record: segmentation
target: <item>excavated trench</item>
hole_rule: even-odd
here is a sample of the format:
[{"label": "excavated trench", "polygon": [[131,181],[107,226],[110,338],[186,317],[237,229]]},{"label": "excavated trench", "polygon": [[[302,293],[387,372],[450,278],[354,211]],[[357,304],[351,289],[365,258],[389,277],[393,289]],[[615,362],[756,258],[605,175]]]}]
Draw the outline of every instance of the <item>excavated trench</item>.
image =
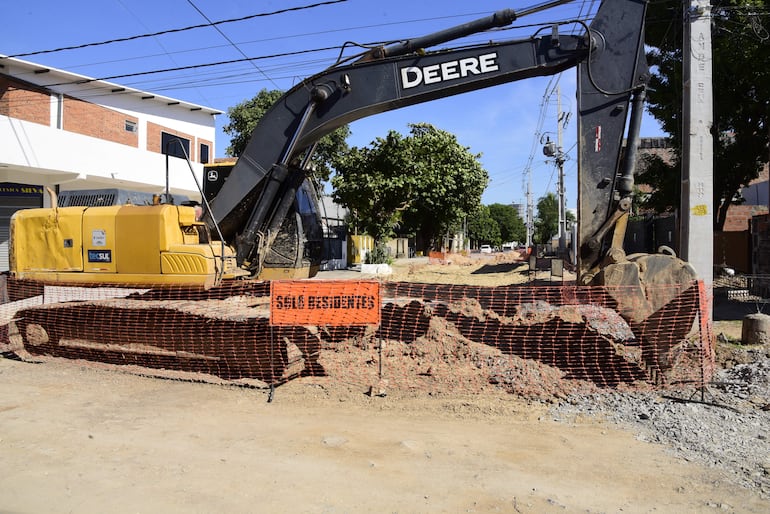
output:
[{"label": "excavated trench", "polygon": [[152,290],[106,300],[55,303],[21,309],[9,326],[6,347],[23,358],[57,357],[162,371],[164,376],[176,374],[263,385],[278,384],[302,375],[325,376],[364,385],[386,376],[391,389],[441,391],[460,389],[475,392],[492,387],[529,397],[560,396],[579,390],[674,384],[702,380],[702,347],[692,341],[691,330],[697,314],[698,292],[695,284],[641,323],[628,322],[619,315],[611,295],[598,288],[535,287],[519,286],[485,287],[392,282],[385,284],[380,327],[344,327],[270,326],[268,283],[243,284],[205,290]]}]

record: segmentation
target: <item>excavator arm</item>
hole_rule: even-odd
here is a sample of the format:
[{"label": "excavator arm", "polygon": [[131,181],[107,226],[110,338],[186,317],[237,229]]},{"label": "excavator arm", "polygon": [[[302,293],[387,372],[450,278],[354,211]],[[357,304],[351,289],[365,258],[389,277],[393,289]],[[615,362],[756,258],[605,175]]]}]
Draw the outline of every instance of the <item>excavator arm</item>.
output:
[{"label": "excavator arm", "polygon": [[[626,212],[633,181],[633,168],[620,172],[620,156],[630,105],[635,107],[632,132],[638,135],[643,90],[648,76],[643,39],[646,0],[604,0],[591,24],[580,34],[562,34],[558,23],[541,30],[528,39],[436,50],[428,48],[481,31],[510,24],[518,15],[512,10],[500,11],[488,17],[420,38],[370,50],[348,64],[338,64],[297,84],[271,107],[253,131],[249,143],[211,204],[207,223],[219,226],[223,239],[235,248],[239,266],[259,274],[265,257],[285,226],[286,216],[296,208],[296,197],[308,177],[305,165],[316,141],[337,128],[360,118],[411,105],[532,77],[552,75],[577,66],[578,78],[579,142],[579,205],[580,271],[586,273],[600,264],[617,220]],[[559,4],[565,0],[555,0],[523,11],[527,14]],[[301,233],[294,242],[302,245]]]}]

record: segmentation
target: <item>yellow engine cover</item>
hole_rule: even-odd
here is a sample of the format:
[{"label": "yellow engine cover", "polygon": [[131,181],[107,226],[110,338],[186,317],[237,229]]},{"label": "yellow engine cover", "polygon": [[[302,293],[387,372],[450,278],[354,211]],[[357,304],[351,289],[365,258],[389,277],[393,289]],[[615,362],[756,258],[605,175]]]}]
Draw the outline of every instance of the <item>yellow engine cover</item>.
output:
[{"label": "yellow engine cover", "polygon": [[224,266],[222,260],[223,246],[220,242],[200,243],[199,231],[204,226],[196,221],[193,207],[168,205],[142,206],[125,205],[100,207],[72,207],[20,210],[13,215],[11,223],[10,254],[11,273],[16,277],[51,282],[108,283],[153,285],[166,284],[189,284],[212,285],[220,278],[232,278],[246,274],[237,268],[233,251],[224,245]]}]

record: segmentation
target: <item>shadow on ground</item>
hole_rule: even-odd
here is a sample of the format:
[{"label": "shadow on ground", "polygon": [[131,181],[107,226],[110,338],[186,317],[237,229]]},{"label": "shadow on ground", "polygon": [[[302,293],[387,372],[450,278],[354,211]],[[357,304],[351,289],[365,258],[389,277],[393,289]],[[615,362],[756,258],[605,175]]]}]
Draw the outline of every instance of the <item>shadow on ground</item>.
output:
[{"label": "shadow on ground", "polygon": [[498,263],[496,264],[486,264],[471,273],[474,274],[487,274],[506,273],[516,271],[522,274],[528,273],[528,265],[525,263]]}]

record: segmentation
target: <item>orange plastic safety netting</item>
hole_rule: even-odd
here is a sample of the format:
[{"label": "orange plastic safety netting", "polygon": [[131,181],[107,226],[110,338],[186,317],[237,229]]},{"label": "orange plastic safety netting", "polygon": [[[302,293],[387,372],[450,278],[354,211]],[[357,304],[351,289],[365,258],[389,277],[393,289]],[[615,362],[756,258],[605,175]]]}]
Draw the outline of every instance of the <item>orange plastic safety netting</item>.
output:
[{"label": "orange plastic safety netting", "polygon": [[480,392],[492,389],[533,397],[615,388],[645,388],[683,385],[701,387],[710,379],[714,366],[708,311],[711,299],[703,283],[649,287],[645,292],[634,288],[561,285],[516,285],[493,287],[392,282],[306,280],[280,284],[265,282],[240,282],[209,289],[182,287],[147,288],[54,286],[22,281],[8,281],[8,301],[0,306],[0,351],[15,353],[25,359],[64,358],[117,365],[157,375],[220,380],[257,385],[275,385],[299,377],[316,377],[361,386],[423,392]]}]

